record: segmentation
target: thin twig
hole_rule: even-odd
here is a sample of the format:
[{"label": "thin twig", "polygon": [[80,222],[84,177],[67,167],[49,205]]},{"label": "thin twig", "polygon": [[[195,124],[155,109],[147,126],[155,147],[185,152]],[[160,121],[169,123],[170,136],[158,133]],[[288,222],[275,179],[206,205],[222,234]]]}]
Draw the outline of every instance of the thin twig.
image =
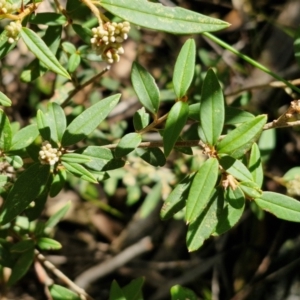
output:
[{"label": "thin twig", "polygon": [[263,130],[268,130],[274,128],[280,128],[291,127],[300,126],[300,120],[297,120],[297,121],[282,123],[277,122],[273,121],[268,123],[264,125]]},{"label": "thin twig", "polygon": [[127,263],[139,255],[148,251],[152,249],[153,245],[151,241],[150,237],[145,237],[139,241],[135,244],[127,248],[120,253],[114,257],[99,264],[87,270],[80,275],[75,279],[75,284],[85,289],[88,285],[102,277],[114,271]]},{"label": "thin twig", "polygon": [[50,262],[46,259],[44,255],[42,255],[39,251],[35,249],[35,254],[38,261],[39,261],[49,270],[60,279],[68,286],[72,289],[80,296],[82,300],[93,300],[93,298],[86,293],[85,290],[80,287],[70,279],[58,269]]},{"label": "thin twig", "polygon": [[[273,81],[265,84],[261,84],[245,87],[242,88],[231,92],[225,93],[225,96],[232,96],[248,91],[256,89],[260,89],[272,87],[277,88],[286,88],[287,86],[284,82],[280,81]],[[294,80],[288,81],[292,84],[296,86],[300,85],[300,79],[296,79]]]},{"label": "thin twig", "polygon": [[69,95],[64,101],[61,105],[62,108],[66,107],[66,106],[72,98],[73,97],[81,90],[87,86],[91,84],[105,74],[110,68],[110,66],[107,66],[99,73],[95,75],[95,76],[88,80],[84,83],[75,87],[76,88],[71,91],[70,91]]},{"label": "thin twig", "polygon": [[[185,141],[179,141],[175,143],[174,147],[188,147],[203,146],[203,142],[200,140],[189,140]],[[154,148],[163,147],[163,141],[161,140],[159,141],[145,142],[141,142],[138,146],[138,148]],[[116,148],[118,144],[110,144],[106,145],[99,146],[101,147],[109,149],[114,149]]]}]

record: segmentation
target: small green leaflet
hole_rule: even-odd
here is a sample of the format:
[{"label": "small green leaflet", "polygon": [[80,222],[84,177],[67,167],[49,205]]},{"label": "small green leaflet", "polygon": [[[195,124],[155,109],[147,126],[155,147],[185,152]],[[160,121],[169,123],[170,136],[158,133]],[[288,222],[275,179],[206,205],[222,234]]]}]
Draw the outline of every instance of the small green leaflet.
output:
[{"label": "small green leaflet", "polygon": [[136,133],[129,133],[122,137],[122,138],[119,142],[115,150],[115,157],[118,158],[125,156],[131,152],[136,148],[138,147],[142,140],[142,136],[140,134]]},{"label": "small green leaflet", "polygon": [[12,139],[12,132],[9,120],[4,111],[0,109],[0,151],[8,151],[11,145]]},{"label": "small green leaflet", "polygon": [[12,102],[5,94],[0,91],[0,105],[5,106],[11,106]]}]

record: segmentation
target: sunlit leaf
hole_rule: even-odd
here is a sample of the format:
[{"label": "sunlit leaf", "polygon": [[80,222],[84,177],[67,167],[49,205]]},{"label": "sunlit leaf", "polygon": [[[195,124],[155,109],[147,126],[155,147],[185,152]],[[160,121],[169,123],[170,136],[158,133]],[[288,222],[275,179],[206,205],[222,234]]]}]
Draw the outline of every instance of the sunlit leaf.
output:
[{"label": "sunlit leaf", "polygon": [[131,152],[135,149],[136,149],[139,144],[140,144],[142,140],[142,136],[140,134],[136,133],[131,133],[124,135],[122,138],[119,142],[115,150],[115,154],[116,158],[119,158],[125,156]]},{"label": "sunlit leaf", "polygon": [[136,62],[132,63],[131,78],[132,84],[140,102],[146,107],[146,109],[155,114],[158,110],[160,101],[159,99],[160,95],[159,94],[159,90],[156,84],[154,79],[150,73],[148,73],[146,69]]},{"label": "sunlit leaf", "polygon": [[195,293],[191,290],[187,288],[183,287],[179,285],[173,285],[170,291],[171,295],[171,300],[196,300],[198,299]]},{"label": "sunlit leaf", "polygon": [[80,298],[77,294],[70,290],[62,286],[58,285],[51,285],[49,288],[50,293],[53,299],[54,300],[81,300],[81,296]]},{"label": "sunlit leaf", "polygon": [[27,147],[36,139],[39,134],[39,132],[36,124],[32,124],[23,128],[19,131],[13,136],[11,146],[9,150],[12,151],[19,150],[23,149]]},{"label": "sunlit leaf", "polygon": [[277,217],[284,220],[296,222],[300,222],[300,202],[290,197],[278,193],[270,192],[263,192],[261,197],[254,199],[258,206],[267,211],[273,214]]},{"label": "sunlit leaf", "polygon": [[61,65],[54,55],[45,43],[35,32],[28,28],[24,27],[23,27],[20,34],[24,42],[30,51],[48,68],[54,72],[63,76],[69,79],[71,79],[70,75],[68,73]]},{"label": "sunlit leaf", "polygon": [[249,171],[250,171],[254,181],[259,187],[261,187],[263,182],[264,176],[263,169],[261,161],[261,157],[259,148],[257,144],[255,142],[252,146],[249,160],[248,167]]},{"label": "sunlit leaf", "polygon": [[249,121],[242,124],[232,131],[227,134],[217,145],[217,149],[218,153],[222,153],[227,154],[235,158],[238,158],[245,154],[251,148],[253,143],[258,139],[267,120],[267,115],[261,115]]},{"label": "sunlit leaf", "polygon": [[217,179],[218,175],[218,171],[219,165],[217,159],[213,158],[210,158],[202,164],[195,176],[191,185],[187,202],[186,209],[186,221],[191,222],[195,220],[203,211],[208,204],[211,198],[211,194],[215,186]]},{"label": "sunlit leaf", "polygon": [[196,47],[194,39],[188,39],[183,46],[178,56],[174,67],[173,80],[173,86],[175,93],[178,98],[181,98],[186,95],[192,81],[194,75],[195,61]]},{"label": "sunlit leaf", "polygon": [[178,7],[168,7],[157,3],[153,3],[145,0],[132,0],[123,2],[118,0],[101,0],[101,6],[115,15],[134,24],[148,28],[173,33],[184,34],[188,34],[213,31],[221,30],[229,26],[229,24],[223,21],[203,15]]},{"label": "sunlit leaf", "polygon": [[86,137],[95,130],[98,125],[102,122],[118,103],[120,98],[120,93],[115,95],[111,96],[101,100],[87,109],[73,120],[64,133],[61,142],[63,146],[67,146],[72,145],[78,142]]},{"label": "sunlit leaf", "polygon": [[211,145],[215,145],[219,138],[222,132],[224,124],[224,117],[225,104],[222,89],[214,72],[211,68],[207,73],[204,80],[202,90],[201,96],[200,111],[200,128],[199,132],[200,138],[204,143]]},{"label": "sunlit leaf", "polygon": [[0,105],[5,106],[11,106],[12,102],[5,94],[0,91]]}]

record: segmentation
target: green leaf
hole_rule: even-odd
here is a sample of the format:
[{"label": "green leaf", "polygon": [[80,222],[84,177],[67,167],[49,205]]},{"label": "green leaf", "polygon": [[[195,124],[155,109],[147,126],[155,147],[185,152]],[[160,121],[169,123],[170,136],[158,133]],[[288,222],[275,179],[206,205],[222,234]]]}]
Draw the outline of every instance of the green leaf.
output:
[{"label": "green leaf", "polygon": [[[37,59],[34,59],[22,72],[20,77],[22,81],[27,82],[31,82],[35,80],[39,77],[43,75],[48,69],[44,64]],[[45,43],[55,56],[57,52],[58,48],[60,45],[61,39],[62,27],[60,26],[49,26],[46,30],[45,34],[42,38]]]},{"label": "green leaf", "polygon": [[50,125],[49,124],[48,119],[44,113],[40,110],[38,110],[37,113],[36,120],[38,129],[40,133],[40,134],[45,141],[50,141],[51,137]]},{"label": "green leaf", "polygon": [[43,13],[31,14],[30,16],[29,23],[36,24],[42,24],[50,26],[54,26],[63,25],[67,23],[67,19],[66,18],[63,14],[49,12],[45,12]]},{"label": "green leaf", "polygon": [[171,295],[171,300],[196,300],[198,299],[195,293],[191,290],[187,288],[183,287],[179,285],[173,285],[170,291]]},{"label": "green leaf", "polygon": [[65,162],[76,163],[86,163],[91,162],[92,158],[86,155],[75,153],[66,153],[61,156],[61,160]]},{"label": "green leaf", "polygon": [[159,108],[160,101],[160,97],[159,90],[156,84],[154,79],[150,73],[148,73],[146,69],[136,62],[133,62],[131,72],[131,79],[133,87],[140,101],[151,113],[156,114]]},{"label": "green leaf", "polygon": [[92,173],[91,173],[85,168],[81,165],[77,163],[69,163],[62,161],[62,165],[66,168],[66,170],[78,177],[83,179],[84,180],[94,183],[98,183],[97,179],[96,179]]},{"label": "green leaf", "polygon": [[188,39],[183,46],[177,58],[174,69],[173,78],[173,84],[174,90],[176,95],[179,99],[186,95],[192,81],[194,74],[195,63],[196,47],[194,39]]},{"label": "green leaf", "polygon": [[52,141],[59,145],[62,139],[62,137],[66,129],[66,119],[64,111],[59,104],[58,104],[54,102],[50,102],[49,104],[48,102],[48,111],[46,115],[47,120],[50,127],[51,137],[51,141]]},{"label": "green leaf", "polygon": [[298,63],[299,66],[300,64],[300,33],[299,26],[296,34],[296,38],[294,42],[294,51],[296,59]]},{"label": "green leaf", "polygon": [[226,172],[230,174],[240,181],[251,181],[253,180],[252,176],[250,172],[244,164],[239,160],[227,155],[223,155],[219,160],[220,165],[226,170]]},{"label": "green leaf", "polygon": [[55,213],[51,216],[45,224],[45,227],[52,228],[54,228],[65,215],[70,208],[71,206],[71,202],[69,202],[65,205]]},{"label": "green leaf", "polygon": [[284,220],[296,222],[300,222],[300,202],[290,197],[278,193],[270,192],[263,192],[261,197],[254,199],[258,206],[267,211],[273,214],[277,217]]},{"label": "green leaf", "polygon": [[21,157],[16,155],[12,156],[6,156],[5,159],[14,169],[18,169],[22,167],[23,165],[23,161]]},{"label": "green leaf", "polygon": [[169,155],[175,144],[183,128],[186,124],[186,123],[188,116],[188,104],[184,102],[180,101],[174,104],[167,117],[163,138],[164,152],[166,157]]},{"label": "green leaf", "polygon": [[23,128],[19,131],[13,136],[11,146],[9,150],[12,151],[19,150],[23,149],[27,147],[36,139],[39,134],[39,132],[36,124],[32,124]]},{"label": "green leaf", "polygon": [[261,187],[263,183],[264,175],[261,161],[261,157],[259,148],[257,144],[255,142],[252,146],[249,160],[248,167],[248,168],[252,175],[254,182],[260,187]]},{"label": "green leaf", "polygon": [[[252,114],[246,111],[233,107],[229,106],[225,106],[225,118],[224,123],[230,125],[240,124],[251,120],[255,118],[256,117]],[[191,118],[197,121],[199,120],[200,107],[200,103],[196,103],[189,105],[189,118]]]},{"label": "green leaf", "polygon": [[132,23],[146,28],[180,34],[189,34],[215,31],[223,29],[229,26],[229,24],[223,21],[209,17],[178,7],[167,7],[160,4],[154,3],[144,0],[131,0],[122,2],[118,0],[101,0],[101,6],[110,12],[119,17]]},{"label": "green leaf", "polygon": [[234,189],[229,188],[224,191],[224,198],[225,202],[223,207],[219,210],[217,216],[218,220],[217,225],[215,230],[215,234],[220,235],[224,233],[230,229],[238,222],[242,215],[245,207],[245,198],[244,194],[240,188],[241,187],[236,187],[235,191]]},{"label": "green leaf", "polygon": [[218,175],[218,169],[219,167],[218,160],[214,158],[210,158],[206,161],[205,161],[199,169],[194,178],[189,192],[186,208],[186,221],[189,223],[194,221],[203,211],[208,204],[211,198],[211,194],[214,188],[217,181]]},{"label": "green leaf", "polygon": [[106,98],[93,105],[87,109],[73,120],[64,133],[61,142],[63,147],[68,146],[75,144],[86,137],[97,128],[98,125],[102,122],[118,103],[121,95],[117,94]]},{"label": "green leaf", "polygon": [[175,188],[170,194],[164,202],[163,206],[160,213],[160,216],[162,220],[166,220],[170,218],[179,211],[183,209],[185,207],[189,192],[191,184],[194,178],[195,174],[190,174],[185,177],[182,181],[177,184]]},{"label": "green leaf", "polygon": [[18,259],[12,269],[10,277],[7,283],[8,286],[10,286],[17,282],[20,279],[26,274],[30,267],[34,259],[34,248],[32,248],[30,249],[19,256]]},{"label": "green leaf", "polygon": [[0,105],[5,106],[10,106],[12,105],[12,101],[3,93],[0,91]]},{"label": "green leaf", "polygon": [[49,193],[50,197],[55,197],[63,188],[65,184],[67,177],[66,171],[62,169],[59,169],[53,179],[53,181],[51,185]]},{"label": "green leaf", "polygon": [[37,163],[32,165],[27,169],[19,176],[14,184],[5,200],[1,210],[0,218],[0,222],[2,225],[7,223],[14,219],[20,213],[41,193],[45,186],[48,180],[49,175],[50,167],[49,165],[41,165]]},{"label": "green leaf", "polygon": [[92,31],[88,28],[81,25],[82,24],[77,24],[73,23],[72,26],[72,27],[74,30],[78,35],[85,43],[89,45],[90,44],[90,40],[93,35]]},{"label": "green leaf", "polygon": [[81,297],[80,297],[75,293],[64,287],[59,285],[51,285],[49,288],[50,293],[53,299],[54,300],[81,300]]},{"label": "green leaf", "polygon": [[[201,247],[206,239],[212,234],[214,230],[218,220],[217,215],[219,204],[218,202],[219,196],[223,191],[220,189],[214,189],[208,200],[203,208],[193,221],[189,225],[186,239],[189,252],[195,251]],[[195,181],[196,177],[194,180]]]},{"label": "green leaf", "polygon": [[200,129],[199,133],[200,137],[204,143],[211,145],[215,145],[217,142],[222,132],[224,124],[225,115],[225,107],[223,95],[221,87],[215,74],[211,68],[207,73],[205,77],[202,89],[200,109]]},{"label": "green leaf", "polygon": [[77,53],[73,53],[70,57],[68,61],[68,71],[71,73],[75,72],[78,66],[80,65],[81,59],[80,55]]},{"label": "green leaf", "polygon": [[260,188],[255,182],[251,181],[244,181],[239,183],[239,186],[246,196],[253,199],[261,197],[262,193],[261,189]]},{"label": "green leaf", "polygon": [[150,116],[147,112],[146,112],[144,107],[143,107],[136,112],[135,113],[133,117],[133,121],[134,129],[137,131],[141,130],[147,126],[148,124],[149,126]]},{"label": "green leaf", "polygon": [[22,253],[34,248],[35,244],[34,244],[33,240],[29,239],[25,240],[23,240],[13,245],[10,249],[11,253]]},{"label": "green leaf", "polygon": [[95,171],[106,171],[115,169],[120,168],[124,166],[125,162],[123,159],[115,159],[111,150],[109,149],[97,146],[90,146],[86,148],[85,148],[82,153],[83,154],[89,157],[91,161],[88,163],[83,164],[89,169]]},{"label": "green leaf", "polygon": [[156,167],[160,166],[164,166],[166,162],[166,159],[164,154],[160,148],[149,148],[145,149],[137,148],[136,151],[137,155],[139,156],[145,161],[151,165]]},{"label": "green leaf", "polygon": [[16,47],[17,42],[12,43],[14,44],[8,43],[8,41],[7,30],[3,30],[0,36],[0,59],[4,58],[12,49]]},{"label": "green leaf", "polygon": [[124,295],[122,290],[118,283],[114,280],[113,281],[111,285],[109,297],[109,300],[127,300]]},{"label": "green leaf", "polygon": [[69,79],[71,79],[70,75],[68,73],[61,65],[55,56],[47,46],[45,43],[35,32],[28,28],[23,27],[20,34],[24,42],[32,53],[49,69],[56,73],[61,75]]},{"label": "green leaf", "polygon": [[136,149],[141,142],[142,141],[142,137],[140,134],[136,133],[129,133],[122,137],[122,138],[119,142],[115,150],[115,154],[116,158],[120,158],[127,155],[128,154]]},{"label": "green leaf", "polygon": [[131,281],[129,284],[122,288],[123,293],[126,299],[127,300],[143,300],[142,293],[142,287],[144,283],[145,279],[142,277],[138,278],[137,278]]},{"label": "green leaf", "polygon": [[0,187],[1,187],[5,186],[8,181],[9,181],[9,177],[5,175],[0,175]]},{"label": "green leaf", "polygon": [[262,163],[263,162],[266,162],[270,157],[274,150],[276,146],[276,132],[275,128],[272,129],[263,131],[259,139],[258,144],[260,150]]},{"label": "green leaf", "polygon": [[63,51],[69,54],[73,54],[76,53],[76,48],[74,44],[69,42],[63,42],[61,46],[62,46]]},{"label": "green leaf", "polygon": [[238,158],[245,154],[252,146],[253,143],[258,139],[267,120],[267,115],[261,115],[254,118],[254,119],[244,123],[232,131],[227,134],[217,145],[217,151],[220,155],[222,153],[227,154],[235,158]]},{"label": "green leaf", "polygon": [[255,118],[256,117],[252,114],[246,111],[230,106],[226,106],[225,109],[225,124],[231,125],[240,124],[251,120]]},{"label": "green leaf", "polygon": [[43,210],[44,210],[46,202],[47,202],[49,190],[52,181],[52,177],[50,175],[49,178],[43,190],[34,201],[33,205],[29,205],[25,211],[26,217],[27,215],[29,222],[33,221],[37,219],[41,216]]},{"label": "green leaf", "polygon": [[1,150],[5,152],[8,151],[11,145],[12,139],[12,133],[10,123],[8,118],[4,112],[4,111],[0,109],[0,152]]},{"label": "green leaf", "polygon": [[140,209],[139,216],[141,219],[145,218],[150,215],[150,214],[155,208],[159,201],[161,200],[162,184],[163,183],[159,182],[155,184],[155,185],[147,195]]},{"label": "green leaf", "polygon": [[58,250],[62,248],[62,245],[57,241],[50,238],[45,237],[41,237],[37,239],[37,246],[42,250]]},{"label": "green leaf", "polygon": [[288,182],[291,181],[296,180],[300,178],[300,167],[294,167],[289,170],[284,174],[283,179]]}]

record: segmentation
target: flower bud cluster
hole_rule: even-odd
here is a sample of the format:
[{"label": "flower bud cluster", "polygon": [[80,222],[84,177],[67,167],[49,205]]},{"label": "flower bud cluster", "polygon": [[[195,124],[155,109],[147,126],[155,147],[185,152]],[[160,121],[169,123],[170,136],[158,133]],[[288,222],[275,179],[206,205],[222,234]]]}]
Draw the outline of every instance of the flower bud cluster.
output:
[{"label": "flower bud cluster", "polygon": [[10,22],[9,25],[6,26],[5,29],[7,32],[6,34],[8,38],[8,42],[11,44],[12,44],[17,41],[18,41],[19,37],[19,34],[22,28],[22,26],[20,22]]},{"label": "flower bud cluster", "polygon": [[63,154],[62,151],[63,149],[52,148],[52,146],[48,141],[44,141],[42,144],[41,150],[39,152],[39,160],[40,160],[42,164],[46,164],[53,165],[59,161],[60,160],[60,156]]},{"label": "flower bud cluster", "polygon": [[18,6],[18,5],[14,3],[14,4],[9,3],[7,0],[0,0],[0,15],[2,14],[6,14],[15,12],[17,10]]},{"label": "flower bud cluster", "polygon": [[124,53],[124,49],[121,44],[128,38],[128,33],[130,30],[130,23],[126,21],[119,23],[112,22],[108,22],[96,28],[92,28],[93,36],[91,39],[91,43],[93,47],[96,51],[98,55],[101,55],[103,60],[111,64],[120,60],[120,55]]}]

